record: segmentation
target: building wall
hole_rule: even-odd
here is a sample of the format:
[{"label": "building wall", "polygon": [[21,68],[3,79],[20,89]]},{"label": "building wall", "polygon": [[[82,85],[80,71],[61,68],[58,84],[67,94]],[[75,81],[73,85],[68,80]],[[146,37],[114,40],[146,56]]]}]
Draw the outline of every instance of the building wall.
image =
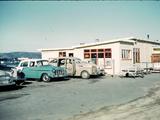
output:
[{"label": "building wall", "polygon": [[[119,49],[120,57],[120,61],[119,59],[120,63],[119,73],[120,75],[121,70],[126,69],[127,69],[133,65],[133,44],[127,44],[121,43],[120,46],[120,51]],[[122,49],[129,50],[131,51],[130,56],[130,58],[128,59],[122,59]]]},{"label": "building wall", "polygon": [[62,50],[58,51],[51,50],[47,51],[44,51],[40,52],[42,53],[42,59],[47,59],[59,57],[59,52],[66,52],[66,57],[70,56],[69,55],[69,53],[74,53],[74,51],[72,50]]},{"label": "building wall", "polygon": [[59,51],[44,51],[40,52],[42,53],[42,59],[46,59],[53,58],[57,57],[59,55]]},{"label": "building wall", "polygon": [[[143,42],[136,42],[136,44],[130,46],[128,45],[121,45],[120,49],[121,48],[122,49],[126,48],[131,50],[131,59],[129,60],[122,60],[121,58],[120,62],[121,61],[120,67],[121,65],[121,69],[127,68],[126,69],[129,67],[133,67],[135,64],[135,66],[145,68],[147,65],[148,67],[149,62],[150,64],[152,59],[151,58],[151,57],[154,52],[153,49],[154,44]],[[134,63],[133,60],[133,48],[139,48],[140,50],[140,63],[138,63],[132,64]]]},{"label": "building wall", "polygon": [[144,42],[136,42],[138,43],[133,46],[136,48],[140,48],[140,60],[141,64],[143,62],[151,62],[151,56],[153,52],[153,47],[152,49],[153,44]]},{"label": "building wall", "polygon": [[[119,43],[111,43],[113,44],[108,44],[95,46],[83,48],[79,48],[74,50],[75,56],[76,57],[77,57],[83,60],[91,60],[89,59],[84,59],[84,49],[104,49],[111,48],[112,53],[112,57],[111,59],[107,58],[106,57],[104,62],[104,58],[99,58],[98,61],[98,65],[104,67],[106,72],[109,74],[117,74],[119,73],[119,69],[120,65],[119,61],[120,57],[119,59],[120,56],[119,51]],[[111,66],[105,66],[103,65],[107,63],[103,63],[106,62],[109,61],[111,62]]]},{"label": "building wall", "polygon": [[79,58],[83,60],[84,58],[84,49],[80,48],[81,49],[75,49],[74,52],[74,57],[75,57]]}]

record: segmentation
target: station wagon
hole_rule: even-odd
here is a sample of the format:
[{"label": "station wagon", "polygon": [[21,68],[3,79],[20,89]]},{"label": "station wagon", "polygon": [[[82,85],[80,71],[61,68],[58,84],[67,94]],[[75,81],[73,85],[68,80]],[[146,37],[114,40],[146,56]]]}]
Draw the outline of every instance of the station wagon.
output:
[{"label": "station wagon", "polygon": [[19,72],[20,72],[24,75],[22,77],[27,79],[28,78],[36,79],[37,80],[41,80],[47,82],[51,80],[53,78],[63,78],[67,77],[67,73],[65,69],[63,68],[50,65],[49,65],[47,60],[37,59],[27,59],[29,60],[24,60],[20,62],[17,68]]}]

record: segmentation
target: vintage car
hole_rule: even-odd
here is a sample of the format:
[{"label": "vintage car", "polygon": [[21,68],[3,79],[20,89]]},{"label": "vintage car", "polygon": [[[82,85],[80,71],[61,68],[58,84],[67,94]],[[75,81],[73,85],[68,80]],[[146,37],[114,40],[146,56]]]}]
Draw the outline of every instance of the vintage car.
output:
[{"label": "vintage car", "polygon": [[130,67],[123,69],[122,68],[121,75],[121,76],[130,77],[134,77],[132,78],[138,77],[142,77],[143,79],[144,75],[143,69],[139,68],[140,67],[132,66],[134,67]]},{"label": "vintage car", "polygon": [[5,86],[16,85],[15,78],[13,77],[13,73],[11,72],[7,72],[3,70],[0,70],[0,86]]},{"label": "vintage car", "polygon": [[74,57],[60,57],[58,58],[52,58],[49,60],[51,65],[60,67],[64,67],[67,71],[68,76],[80,76],[85,79],[91,78],[89,77],[92,75],[97,76],[101,73],[98,70],[97,66],[96,65],[96,64],[86,62],[81,60],[81,59]]},{"label": "vintage car", "polygon": [[[98,75],[102,76],[106,75],[106,73],[104,67],[104,66],[97,65],[96,64],[97,68]],[[86,61],[82,61],[85,62],[92,64],[95,64],[90,60],[84,60]]]},{"label": "vintage car", "polygon": [[50,65],[49,65],[47,60],[37,59],[27,59],[29,60],[24,60],[20,62],[17,68],[18,72],[22,74],[22,76],[21,77],[26,79],[30,78],[38,80],[41,80],[45,82],[49,82],[52,78],[65,78],[67,77],[67,73],[65,69],[63,68]]},{"label": "vintage car", "polygon": [[[18,70],[14,67],[3,64],[0,64],[0,68],[2,76],[4,77],[3,73],[4,75],[4,72],[6,77],[7,75],[7,80],[10,76],[10,80],[11,79],[17,84],[15,85],[19,85],[23,83],[24,81],[25,80],[20,78],[21,74],[20,72],[18,75],[17,71]],[[2,77],[1,79],[3,79]]]}]

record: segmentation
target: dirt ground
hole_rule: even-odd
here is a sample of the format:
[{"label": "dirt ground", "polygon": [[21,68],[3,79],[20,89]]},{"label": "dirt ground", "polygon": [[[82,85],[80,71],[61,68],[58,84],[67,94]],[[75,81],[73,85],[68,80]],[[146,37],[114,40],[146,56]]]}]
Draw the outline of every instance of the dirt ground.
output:
[{"label": "dirt ground", "polygon": [[0,120],[159,120],[160,116],[160,74],[150,74],[142,78],[128,78],[110,77],[106,76],[97,78],[86,79],[76,78],[72,78],[68,80],[48,82],[48,83],[34,81],[32,80],[26,81],[26,83],[18,88],[14,88],[10,89],[6,88],[5,90],[0,91]]},{"label": "dirt ground", "polygon": [[146,95],[135,99],[124,104],[116,105],[115,105],[104,107],[98,110],[82,114],[76,115],[66,120],[160,120],[160,83],[151,88]]}]

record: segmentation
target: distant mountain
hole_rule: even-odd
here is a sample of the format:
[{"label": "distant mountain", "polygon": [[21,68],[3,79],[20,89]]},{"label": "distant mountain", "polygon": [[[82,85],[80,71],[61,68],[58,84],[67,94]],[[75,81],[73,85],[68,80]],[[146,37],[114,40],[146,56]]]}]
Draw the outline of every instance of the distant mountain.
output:
[{"label": "distant mountain", "polygon": [[39,52],[11,52],[7,53],[0,53],[0,58],[34,58],[38,59],[41,58],[41,53]]}]

